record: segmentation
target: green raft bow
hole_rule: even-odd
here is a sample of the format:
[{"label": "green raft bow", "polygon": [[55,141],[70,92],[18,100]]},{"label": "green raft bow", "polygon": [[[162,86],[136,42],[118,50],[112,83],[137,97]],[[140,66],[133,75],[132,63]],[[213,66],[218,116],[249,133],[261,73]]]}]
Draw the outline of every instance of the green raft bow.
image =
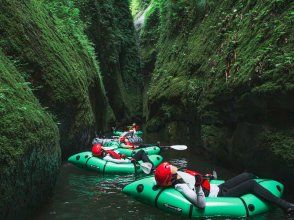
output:
[{"label": "green raft bow", "polygon": [[124,148],[120,147],[120,146],[117,142],[113,141],[114,142],[108,142],[107,144],[103,144],[104,148],[110,150],[115,150],[119,153],[121,154],[125,154],[127,157],[131,157],[133,155],[138,151],[142,149],[143,150],[145,151],[147,155],[152,155],[159,154],[161,150],[160,147],[156,146],[153,146],[140,148],[133,150],[128,148]]},{"label": "green raft bow", "polygon": [[[195,217],[214,217],[218,216],[227,217],[247,217],[263,213],[269,211],[270,205],[251,194],[247,194],[241,197],[218,197],[214,198],[206,197],[206,205],[205,209],[198,208],[193,205],[179,192],[173,188],[157,188],[154,177],[151,177],[147,177],[129,184],[123,188],[123,192],[146,204],[152,205],[170,213],[192,218]],[[284,188],[282,184],[273,180],[256,179],[255,181],[257,182],[276,196],[281,197]],[[224,182],[220,180],[212,180],[211,183],[220,184]]]},{"label": "green raft bow", "polygon": [[[126,173],[124,174],[131,173],[141,173],[143,172],[141,167],[140,164],[144,162],[140,161],[134,165],[133,163],[118,163],[108,162],[92,155],[92,152],[82,152],[69,157],[68,162],[69,162],[77,166],[77,167],[91,171],[95,171],[101,173]],[[158,155],[148,155],[149,158],[152,162],[155,167],[156,167],[161,163],[163,159],[162,156]]]},{"label": "green raft bow", "polygon": [[133,155],[137,152],[141,150],[144,150],[145,151],[147,155],[155,155],[160,153],[160,148],[157,146],[151,146],[153,147],[149,147],[139,148],[134,150],[126,148],[118,148],[114,150],[118,151],[120,154],[124,154],[128,157],[131,157]]},{"label": "green raft bow", "polygon": [[[121,131],[113,131],[113,135],[116,136],[120,136],[125,132]],[[142,137],[143,133],[142,131],[136,131],[134,134],[140,137]]]}]

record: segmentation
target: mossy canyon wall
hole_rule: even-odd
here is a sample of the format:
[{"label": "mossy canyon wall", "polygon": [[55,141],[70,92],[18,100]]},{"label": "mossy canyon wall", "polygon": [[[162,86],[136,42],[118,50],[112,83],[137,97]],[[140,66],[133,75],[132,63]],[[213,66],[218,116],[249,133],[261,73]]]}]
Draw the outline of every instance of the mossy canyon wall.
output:
[{"label": "mossy canyon wall", "polygon": [[[58,175],[61,159],[89,145],[96,131],[107,131],[114,122],[122,118],[130,119],[141,115],[141,95],[139,67],[131,15],[127,1],[106,1],[93,5],[92,1],[71,1],[3,0],[0,5],[0,138],[1,164],[0,171],[1,175],[0,188],[1,195],[0,204],[0,216],[6,219],[13,219],[20,216],[26,218],[50,196]],[[87,8],[91,9],[91,13],[87,15]],[[114,12],[109,15],[107,10]]]},{"label": "mossy canyon wall", "polygon": [[[144,25],[140,32],[141,61],[143,73],[151,79],[146,101],[144,113],[147,120],[147,131],[152,132],[160,132],[161,136],[176,141],[186,141],[197,150],[204,150],[209,155],[216,159],[243,170],[247,169],[266,176],[287,180],[289,184],[294,182],[294,119],[293,26],[293,1],[281,0],[258,1],[254,0],[242,1],[217,1],[153,0],[152,6],[146,14]],[[135,1],[137,6],[144,5],[145,1]]]},{"label": "mossy canyon wall", "polygon": [[[247,169],[271,178],[287,180],[289,184],[294,183],[294,131],[293,16],[294,2],[289,0],[244,1],[180,0],[109,0],[105,1],[75,0],[2,0],[0,6],[0,183],[0,216],[10,220],[20,216],[27,218],[51,195],[57,177],[61,160],[71,154],[90,144],[95,132],[108,130],[115,122],[146,119],[146,131],[159,133],[163,139],[173,142],[187,142],[194,150],[202,150],[214,158],[240,169]],[[130,8],[135,19],[144,18],[142,27],[137,34],[140,52],[140,61],[138,54]]]}]

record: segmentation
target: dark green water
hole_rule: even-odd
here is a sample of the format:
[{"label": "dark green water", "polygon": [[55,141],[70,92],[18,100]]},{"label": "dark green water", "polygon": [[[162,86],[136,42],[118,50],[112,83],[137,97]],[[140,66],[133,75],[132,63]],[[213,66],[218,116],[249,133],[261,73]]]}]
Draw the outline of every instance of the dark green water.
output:
[{"label": "dark green water", "polygon": [[[54,196],[44,208],[38,212],[34,219],[40,220],[68,219],[144,219],[158,220],[167,219],[171,220],[176,219],[185,219],[178,216],[167,214],[156,208],[140,203],[125,195],[121,191],[123,186],[143,176],[125,175],[101,175],[83,170],[79,169],[65,162],[62,166],[60,175],[55,189]],[[226,179],[237,174],[222,167],[216,166],[210,162],[195,155],[188,150],[184,151],[164,150],[162,154],[164,158],[179,167],[188,167],[192,169],[198,170],[204,173],[209,172],[214,169],[217,171],[219,179]],[[286,219],[282,211],[277,208],[273,208],[270,212],[250,219],[256,220],[266,220]]]}]

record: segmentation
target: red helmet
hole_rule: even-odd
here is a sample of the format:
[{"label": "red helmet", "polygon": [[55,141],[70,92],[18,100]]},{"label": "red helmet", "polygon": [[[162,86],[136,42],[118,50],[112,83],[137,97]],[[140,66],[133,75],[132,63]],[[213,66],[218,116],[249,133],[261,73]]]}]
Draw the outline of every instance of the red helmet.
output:
[{"label": "red helmet", "polygon": [[103,154],[103,149],[101,144],[94,144],[92,148],[92,154],[95,156],[101,157]]},{"label": "red helmet", "polygon": [[124,136],[120,137],[119,136],[119,141],[122,142],[124,142],[126,137]]},{"label": "red helmet", "polygon": [[172,175],[171,170],[171,164],[167,162],[163,162],[165,163],[161,163],[155,170],[155,179],[157,183],[158,186],[170,186],[171,184]]}]

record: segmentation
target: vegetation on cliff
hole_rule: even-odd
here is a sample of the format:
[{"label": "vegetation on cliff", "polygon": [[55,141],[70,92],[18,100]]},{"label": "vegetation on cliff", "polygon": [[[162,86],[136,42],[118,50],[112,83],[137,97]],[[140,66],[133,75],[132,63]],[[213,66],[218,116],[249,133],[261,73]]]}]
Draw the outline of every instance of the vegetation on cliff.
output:
[{"label": "vegetation on cliff", "polygon": [[56,181],[60,164],[61,150],[64,157],[77,151],[91,142],[95,131],[108,128],[111,120],[114,120],[112,110],[109,106],[93,46],[84,32],[85,25],[80,18],[79,11],[74,5],[72,1],[39,1],[35,0],[21,1],[11,0],[13,1],[2,1],[0,7],[0,83],[0,108],[1,124],[0,133],[1,147],[0,166],[1,182],[0,216],[14,219],[21,215],[25,218],[41,205],[44,200],[48,199]]},{"label": "vegetation on cliff", "polygon": [[138,117],[141,117],[142,111],[142,77],[140,73],[140,67],[137,47],[135,41],[135,35],[133,22],[130,11],[128,0],[116,0],[102,1],[97,4],[96,2],[89,0],[84,0],[80,1],[75,1],[77,6],[81,11],[82,18],[87,25],[86,32],[94,45],[96,54],[100,64],[103,80],[107,94],[108,99],[111,106],[118,121],[123,119],[128,120]]},{"label": "vegetation on cliff", "polygon": [[89,144],[94,134],[95,130],[101,130],[106,127],[106,123],[108,119],[107,106],[107,101],[104,88],[102,83],[98,64],[95,58],[94,51],[86,36],[83,32],[82,22],[78,20],[78,9],[75,9],[71,1],[51,1],[48,3],[41,1],[29,0],[31,1],[3,1],[0,7],[1,14],[0,19],[0,34],[1,40],[0,45],[7,56],[10,56],[19,61],[19,70],[25,74],[25,79],[31,83],[35,93],[43,107],[48,107],[48,110],[54,114],[59,125],[61,140],[61,146],[66,156],[85,145]]},{"label": "vegetation on cliff", "polygon": [[0,216],[4,219],[15,219],[21,216],[25,218],[42,202],[47,199],[53,189],[59,171],[60,159],[59,134],[58,129],[51,115],[43,108],[35,97],[31,89],[31,85],[23,79],[23,74],[18,71],[15,66],[19,66],[19,62],[14,62],[7,59],[0,49],[0,150],[0,190],[1,194],[0,205]]},{"label": "vegetation on cliff", "polygon": [[277,172],[286,176],[293,173],[294,161],[293,130],[294,114],[294,107],[292,103],[294,97],[293,58],[293,2],[288,0],[269,0],[265,2],[259,2],[254,0],[242,1],[174,1],[160,0],[154,1],[154,5],[158,10],[153,10],[153,16],[159,9],[159,24],[148,26],[148,16],[142,31],[160,33],[159,39],[152,43],[156,45],[156,62],[148,92],[148,99],[147,130],[161,132],[172,139],[179,138],[178,131],[193,139],[203,146],[209,154],[229,163],[239,162],[241,168],[252,168],[260,172],[260,158],[271,161],[266,169],[262,168],[264,174],[271,174],[271,170],[275,168]]},{"label": "vegetation on cliff", "polygon": [[159,6],[158,2],[154,1],[150,1],[132,0],[131,5],[132,12],[134,19],[134,23],[140,23],[139,26],[144,28],[138,28],[137,33],[137,39],[139,47],[140,62],[143,79],[144,86],[143,99],[143,117],[145,118],[148,111],[147,102],[146,103],[147,96],[147,92],[150,82],[151,78],[151,74],[154,70],[156,59],[156,45],[158,41],[160,34],[159,23],[160,15]]}]

